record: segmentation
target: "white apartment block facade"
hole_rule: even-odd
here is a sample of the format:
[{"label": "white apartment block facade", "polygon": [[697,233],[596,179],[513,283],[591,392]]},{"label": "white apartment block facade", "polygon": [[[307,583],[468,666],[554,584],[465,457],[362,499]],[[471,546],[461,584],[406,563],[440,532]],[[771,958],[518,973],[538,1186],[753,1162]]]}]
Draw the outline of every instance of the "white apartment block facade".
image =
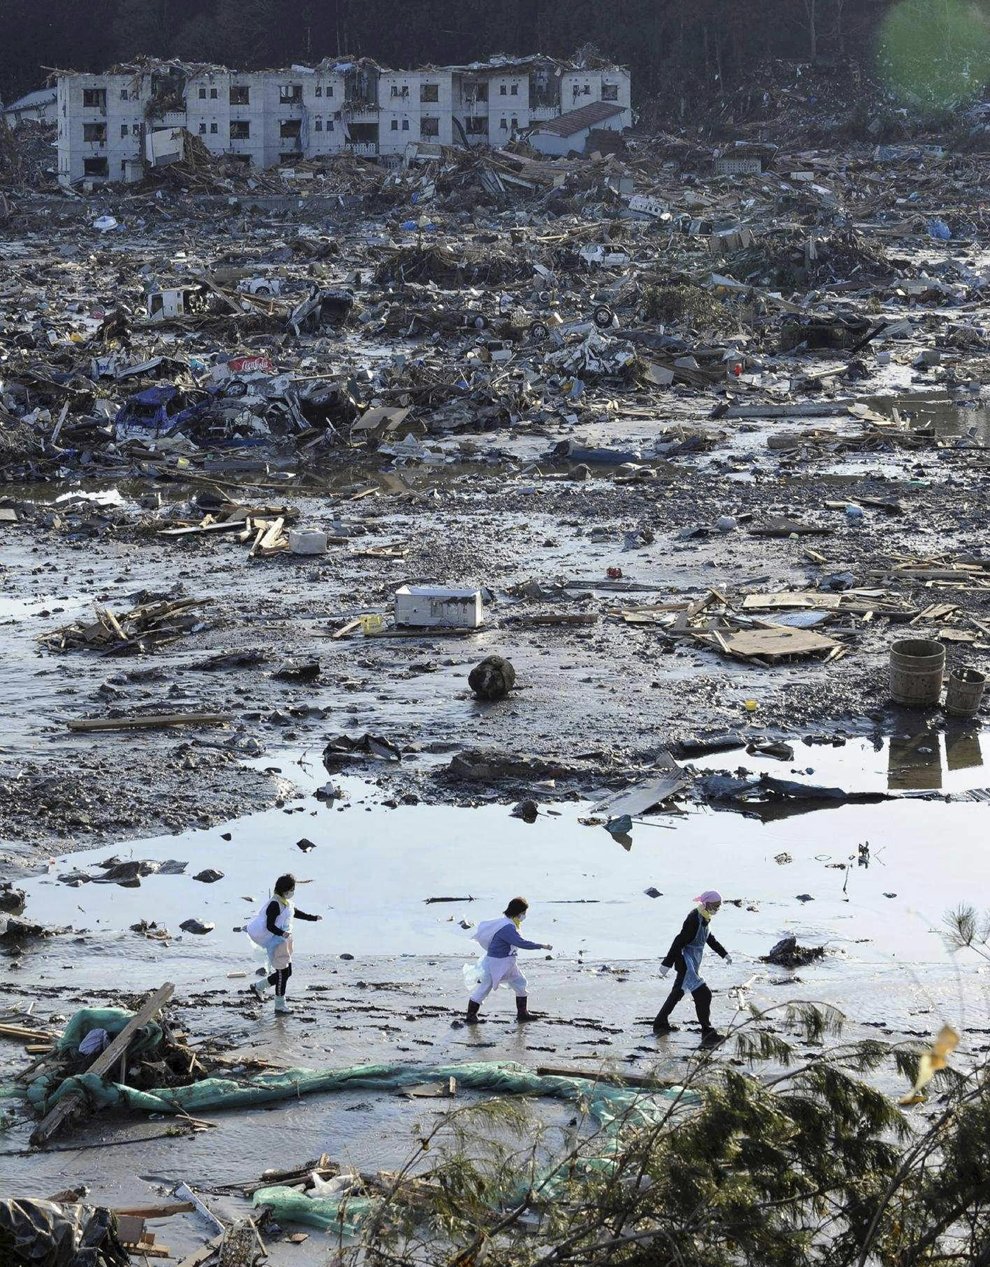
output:
[{"label": "white apartment block facade", "polygon": [[608,125],[619,128],[632,125],[630,71],[617,65],[586,69],[536,57],[463,66],[409,70],[384,69],[369,61],[329,62],[274,71],[239,72],[220,67],[157,63],[117,69],[104,75],[68,74],[58,77],[58,169],[60,183],[138,181],[148,166],[178,155],[177,128],[196,136],[212,153],[235,156],[248,165],[261,169],[347,153],[373,158],[404,155],[409,144],[421,141],[448,146],[500,145],[527,127],[596,101],[611,101],[622,109]]}]

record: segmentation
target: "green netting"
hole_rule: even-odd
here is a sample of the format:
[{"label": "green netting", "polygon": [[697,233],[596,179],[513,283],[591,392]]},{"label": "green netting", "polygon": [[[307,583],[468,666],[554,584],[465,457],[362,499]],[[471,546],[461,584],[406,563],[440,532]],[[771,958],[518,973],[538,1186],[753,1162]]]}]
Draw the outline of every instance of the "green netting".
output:
[{"label": "green netting", "polygon": [[380,1203],[378,1198],[354,1197],[309,1197],[295,1189],[277,1186],[258,1190],[253,1197],[254,1207],[269,1207],[278,1222],[307,1225],[324,1231],[331,1230],[353,1233]]},{"label": "green netting", "polygon": [[[461,1087],[501,1095],[530,1095],[585,1102],[591,1115],[605,1128],[631,1113],[633,1124],[646,1124],[650,1119],[649,1100],[628,1089],[584,1078],[540,1076],[523,1066],[510,1062],[476,1062],[449,1066],[369,1065],[320,1071],[297,1068],[240,1080],[213,1077],[185,1086],[140,1090],[85,1074],[68,1077],[55,1084],[51,1073],[35,1079],[27,1088],[28,1099],[42,1112],[47,1112],[66,1094],[79,1090],[94,1107],[123,1107],[144,1112],[169,1114],[256,1106],[315,1093],[331,1093],[352,1089],[393,1090],[429,1079],[456,1078]],[[660,1097],[677,1098],[686,1094],[677,1087],[655,1093]]]},{"label": "green netting", "polygon": [[[621,1145],[620,1131],[655,1124],[672,1100],[691,1106],[700,1102],[700,1095],[677,1086],[644,1093],[590,1078],[539,1074],[515,1062],[471,1062],[455,1065],[372,1064],[333,1070],[292,1069],[240,1079],[211,1077],[188,1085],[140,1090],[86,1073],[61,1079],[54,1073],[39,1076],[26,1088],[26,1096],[39,1112],[46,1113],[70,1092],[80,1092],[93,1108],[122,1108],[157,1114],[200,1113],[222,1109],[249,1108],[312,1094],[355,1090],[392,1091],[428,1080],[456,1079],[460,1088],[500,1096],[549,1097],[578,1105],[601,1129],[597,1155],[581,1161],[587,1171],[608,1172]],[[254,1204],[272,1207],[277,1219],[352,1232],[377,1204],[376,1199],[347,1196],[308,1197],[293,1189],[275,1187],[258,1190]],[[95,1023],[112,1033],[119,1032],[131,1015],[116,1009],[90,1009],[73,1016],[59,1045],[70,1050]],[[155,1025],[141,1046],[157,1045],[162,1033]],[[543,1179],[544,1195],[553,1196],[553,1169]]]},{"label": "green netting", "polygon": [[[337,1075],[314,1075],[346,1079],[342,1086],[387,1090],[428,1080],[455,1077],[461,1087],[503,1095],[543,1096],[578,1103],[602,1129],[597,1154],[558,1170],[552,1166],[538,1179],[544,1198],[553,1200],[555,1192],[580,1172],[609,1173],[621,1148],[621,1131],[658,1122],[666,1106],[675,1098],[688,1105],[700,1103],[700,1096],[679,1086],[645,1093],[585,1078],[535,1074],[524,1066],[509,1062],[479,1062],[455,1066],[430,1066],[411,1069],[405,1066],[368,1066],[339,1071]],[[380,1200],[345,1196],[308,1196],[295,1189],[278,1186],[259,1190],[254,1197],[254,1205],[269,1207],[278,1221],[354,1233]],[[529,1185],[523,1179],[512,1200],[522,1200]]]},{"label": "green netting", "polygon": [[[119,1034],[133,1018],[134,1014],[123,1009],[113,1008],[88,1008],[75,1012],[55,1045],[58,1051],[75,1053],[81,1041],[92,1029],[103,1028],[112,1038]],[[156,1049],[162,1040],[162,1029],[156,1022],[150,1021],[136,1032],[130,1044],[129,1051],[136,1054],[143,1051]]]}]

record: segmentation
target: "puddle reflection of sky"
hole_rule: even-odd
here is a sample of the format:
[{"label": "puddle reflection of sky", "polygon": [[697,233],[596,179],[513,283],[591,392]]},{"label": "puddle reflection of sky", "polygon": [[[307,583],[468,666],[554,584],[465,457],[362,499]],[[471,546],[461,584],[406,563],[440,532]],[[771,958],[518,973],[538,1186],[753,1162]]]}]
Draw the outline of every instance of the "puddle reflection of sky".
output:
[{"label": "puddle reflection of sky", "polygon": [[[385,806],[375,784],[351,777],[340,781],[345,799],[330,807],[311,798],[235,821],[226,841],[221,826],[60,857],[47,875],[28,881],[28,918],[116,934],[143,919],[159,921],[175,933],[190,916],[217,924],[208,938],[185,936],[183,945],[227,958],[250,954],[241,927],[265,900],[275,876],[290,869],[299,877],[298,905],[326,917],[322,924],[298,926],[297,944],[309,953],[467,955],[476,949],[462,925],[499,913],[509,897],[521,892],[533,903],[529,922],[534,939],[551,941],[564,957],[581,953],[630,959],[655,957],[698,892],[713,886],[741,905],[727,908],[721,920],[733,945],[754,957],[785,932],[843,948],[858,960],[944,962],[946,955],[935,930],[947,910],[990,891],[990,851],[984,850],[988,805],[902,797],[876,804],[851,804],[768,823],[700,806],[679,816],[652,816],[634,822],[628,851],[599,826],[583,825],[589,806],[567,802],[547,806],[533,825],[511,817],[508,806]],[[964,731],[874,745],[858,739],[841,748],[798,745],[791,763],[748,756],[742,749],[693,763],[698,768],[771,772],[781,778],[866,791],[954,790],[980,788],[984,780],[980,735]],[[71,888],[56,877],[76,872],[100,875],[97,864],[110,856],[187,861],[185,875],[148,875],[136,889],[89,882]],[[286,756],[279,762],[285,774],[315,787],[325,776],[317,763],[301,770]],[[197,883],[192,876],[210,866],[225,873],[217,884]],[[870,842],[868,865],[860,865],[860,844]],[[316,846],[304,852],[296,844],[304,837]],[[436,896],[461,900],[428,904]]]}]

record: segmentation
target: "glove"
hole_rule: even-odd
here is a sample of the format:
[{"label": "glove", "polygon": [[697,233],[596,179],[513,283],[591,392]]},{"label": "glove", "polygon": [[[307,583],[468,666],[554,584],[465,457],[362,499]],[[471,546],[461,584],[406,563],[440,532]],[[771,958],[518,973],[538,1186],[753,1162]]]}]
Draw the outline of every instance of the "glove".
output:
[{"label": "glove", "polygon": [[724,959],[725,963],[731,965],[733,962],[731,955],[727,954]]},{"label": "glove", "polygon": [[662,965],[659,971],[659,975],[662,979],[667,976],[670,970],[670,966]]}]

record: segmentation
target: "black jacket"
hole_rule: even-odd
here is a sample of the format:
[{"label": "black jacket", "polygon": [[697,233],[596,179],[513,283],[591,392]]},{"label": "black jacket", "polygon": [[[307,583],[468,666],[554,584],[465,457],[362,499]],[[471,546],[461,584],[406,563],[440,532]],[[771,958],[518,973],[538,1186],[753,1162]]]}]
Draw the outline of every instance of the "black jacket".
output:
[{"label": "black jacket", "polygon": [[[273,899],[266,910],[266,926],[268,931],[275,935],[284,937],[286,934],[276,926],[276,920],[284,908],[277,900]],[[306,921],[317,921],[318,916],[305,913],[296,908],[294,908],[294,917]]]},{"label": "black jacket", "polygon": [[[665,967],[673,967],[687,945],[693,941],[697,934],[702,917],[699,911],[696,907],[687,916],[680,931],[674,939],[666,956],[662,962]],[[726,959],[728,952],[709,930],[707,944],[721,957]]]}]

